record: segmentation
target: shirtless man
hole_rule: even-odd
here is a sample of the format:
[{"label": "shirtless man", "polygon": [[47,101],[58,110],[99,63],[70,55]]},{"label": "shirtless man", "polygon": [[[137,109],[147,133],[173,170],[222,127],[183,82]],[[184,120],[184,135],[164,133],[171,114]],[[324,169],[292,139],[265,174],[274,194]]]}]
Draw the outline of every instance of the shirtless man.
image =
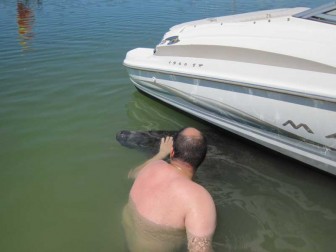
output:
[{"label": "shirtless man", "polygon": [[[137,213],[147,222],[159,227],[178,230],[183,230],[184,235],[186,234],[188,241],[188,250],[193,252],[196,251],[212,251],[212,239],[216,226],[216,211],[213,199],[206,189],[192,180],[194,174],[205,157],[207,149],[206,140],[202,133],[194,128],[186,128],[179,132],[173,141],[172,137],[162,138],[159,153],[139,167],[129,173],[129,177],[134,178],[135,180],[130,192],[130,199]],[[170,154],[170,164],[161,159],[163,159]],[[162,246],[156,251],[165,251]],[[152,251],[149,248],[142,251]]]}]

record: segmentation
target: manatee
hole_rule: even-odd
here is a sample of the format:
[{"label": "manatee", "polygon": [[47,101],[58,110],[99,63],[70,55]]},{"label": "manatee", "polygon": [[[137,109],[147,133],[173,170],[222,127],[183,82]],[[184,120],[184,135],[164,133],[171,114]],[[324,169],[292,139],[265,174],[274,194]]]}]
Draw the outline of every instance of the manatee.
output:
[{"label": "manatee", "polygon": [[162,138],[166,136],[173,136],[178,132],[176,131],[162,131],[164,130],[158,131],[128,131],[124,130],[117,133],[116,138],[119,143],[124,146],[132,149],[136,149],[153,154],[154,154],[158,151],[161,139]]},{"label": "manatee", "polygon": [[[160,141],[163,137],[170,136],[174,136],[178,131],[159,130],[155,131],[134,131],[122,130],[116,134],[116,140],[123,146],[152,154],[158,152]],[[225,158],[225,154],[230,156],[233,154],[225,153],[219,153],[219,152],[232,149],[235,144],[229,136],[228,134],[223,132],[219,130],[210,131],[202,131],[205,136],[206,136],[208,144],[208,150],[207,159],[221,159]],[[236,148],[236,152],[240,152],[241,148]]]}]

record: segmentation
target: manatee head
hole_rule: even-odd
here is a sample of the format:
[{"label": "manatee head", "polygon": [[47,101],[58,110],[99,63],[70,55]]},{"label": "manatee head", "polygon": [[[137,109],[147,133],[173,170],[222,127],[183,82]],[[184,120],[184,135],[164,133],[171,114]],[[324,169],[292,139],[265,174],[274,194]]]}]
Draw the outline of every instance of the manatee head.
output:
[{"label": "manatee head", "polygon": [[123,130],[116,134],[116,140],[122,145],[126,147],[131,148],[140,149],[144,151],[149,151],[153,153],[155,153],[158,151],[161,139],[162,138],[168,136],[172,136],[177,132],[175,131],[131,131]]}]

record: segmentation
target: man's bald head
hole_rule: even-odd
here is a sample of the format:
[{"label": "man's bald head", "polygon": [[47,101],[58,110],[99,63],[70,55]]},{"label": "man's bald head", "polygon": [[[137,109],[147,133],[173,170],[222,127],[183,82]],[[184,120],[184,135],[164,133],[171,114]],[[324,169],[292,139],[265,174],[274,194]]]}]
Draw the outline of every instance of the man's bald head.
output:
[{"label": "man's bald head", "polygon": [[190,138],[196,137],[194,138],[202,137],[202,133],[198,130],[195,128],[187,127],[189,128],[185,128],[180,131],[180,133],[187,137],[192,137]]},{"label": "man's bald head", "polygon": [[207,143],[206,139],[202,133],[198,130],[194,128],[190,128],[185,128],[179,131],[174,138],[173,146],[174,154],[173,159],[177,159],[181,161],[185,162],[189,164],[193,167],[195,173],[200,164],[202,163],[206,155],[207,149]]}]

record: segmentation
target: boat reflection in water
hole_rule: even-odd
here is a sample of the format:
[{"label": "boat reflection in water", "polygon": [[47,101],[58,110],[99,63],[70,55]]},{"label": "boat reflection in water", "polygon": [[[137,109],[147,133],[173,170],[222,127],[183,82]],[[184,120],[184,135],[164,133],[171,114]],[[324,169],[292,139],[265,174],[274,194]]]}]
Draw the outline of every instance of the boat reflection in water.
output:
[{"label": "boat reflection in water", "polygon": [[30,0],[22,1],[22,0],[17,2],[17,19],[19,38],[19,42],[22,47],[24,50],[28,50],[30,47],[30,42],[31,40],[34,36],[33,30],[33,26],[35,21],[35,17],[34,12],[32,7],[36,5],[41,6],[42,5],[42,1],[28,1]]},{"label": "boat reflection in water", "polygon": [[161,43],[154,48],[138,48],[128,52],[124,61],[131,80],[138,89],[186,112],[243,137],[329,173],[336,175],[336,56],[336,4],[332,3],[315,9],[295,8],[269,10],[201,20],[180,24],[173,27],[164,35]]}]

